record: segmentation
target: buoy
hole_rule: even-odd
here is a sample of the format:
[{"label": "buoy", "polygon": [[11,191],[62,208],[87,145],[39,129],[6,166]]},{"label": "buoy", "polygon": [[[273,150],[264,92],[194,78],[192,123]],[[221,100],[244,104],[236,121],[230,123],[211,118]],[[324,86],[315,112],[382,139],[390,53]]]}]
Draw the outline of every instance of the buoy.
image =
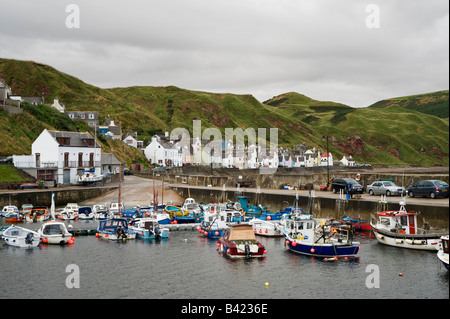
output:
[{"label": "buoy", "polygon": [[287,239],[286,244],[287,245],[291,244],[290,243]]},{"label": "buoy", "polygon": [[267,220],[271,220],[272,219],[270,215],[269,217],[268,215]]},{"label": "buoy", "polygon": [[292,246],[295,247],[297,244],[297,242],[292,242]]},{"label": "buoy", "polygon": [[98,238],[99,237],[99,233],[98,232],[94,235]]},{"label": "buoy", "polygon": [[400,273],[397,275],[402,276],[403,276],[403,273]]},{"label": "buoy", "polygon": [[215,233],[216,236],[219,236],[219,232],[217,230]]},{"label": "buoy", "polygon": [[184,239],[185,242],[187,242],[187,239]]},{"label": "buoy", "polygon": [[42,242],[43,240],[43,243],[47,243],[47,238],[43,238]]},{"label": "buoy", "polygon": [[268,230],[266,228],[265,233],[268,233]]},{"label": "buoy", "polygon": [[230,249],[227,249],[227,253],[230,253]]},{"label": "buoy", "polygon": [[266,281],[265,286],[268,287],[269,285],[268,281],[267,283]]},{"label": "buoy", "polygon": [[217,247],[220,247],[220,243],[217,243]]},{"label": "buoy", "polygon": [[316,252],[315,251],[314,247],[313,249],[312,247],[310,251],[312,252],[310,253],[312,253]]},{"label": "buoy", "polygon": [[267,254],[267,250],[264,250],[263,253],[266,254]]}]

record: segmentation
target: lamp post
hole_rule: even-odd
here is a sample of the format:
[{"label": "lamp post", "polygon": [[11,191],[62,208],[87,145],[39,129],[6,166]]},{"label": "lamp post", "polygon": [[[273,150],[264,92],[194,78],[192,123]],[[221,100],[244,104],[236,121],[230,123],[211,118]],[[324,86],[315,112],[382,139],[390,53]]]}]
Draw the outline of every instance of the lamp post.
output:
[{"label": "lamp post", "polygon": [[329,155],[328,138],[328,132],[327,135],[322,136],[322,141],[325,141],[326,138],[326,144],[327,166],[327,187],[328,189],[330,180],[329,173]]}]

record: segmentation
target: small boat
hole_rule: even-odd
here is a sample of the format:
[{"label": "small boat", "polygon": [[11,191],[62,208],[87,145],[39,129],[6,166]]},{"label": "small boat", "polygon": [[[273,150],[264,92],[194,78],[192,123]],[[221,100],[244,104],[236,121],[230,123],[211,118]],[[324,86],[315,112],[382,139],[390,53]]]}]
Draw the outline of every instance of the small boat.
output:
[{"label": "small boat", "polygon": [[132,208],[128,210],[123,210],[120,212],[120,216],[126,218],[139,218],[143,217],[143,211],[142,211],[140,206],[138,204],[137,206]]},{"label": "small boat", "polygon": [[98,175],[90,173],[86,173],[82,175],[78,175],[76,179],[77,181],[77,183],[87,186],[88,185],[94,185],[102,181],[104,177],[103,175]]},{"label": "small boat", "polygon": [[227,256],[233,258],[242,258],[265,257],[267,253],[264,246],[258,241],[256,239],[251,225],[245,224],[237,224],[233,225],[232,224],[230,229],[226,231],[225,235],[219,239],[219,251],[223,253]]},{"label": "small boat", "polygon": [[16,226],[9,227],[3,232],[2,237],[5,243],[11,246],[23,248],[29,248],[38,246],[40,242],[40,237],[39,233],[22,227]]},{"label": "small boat", "polygon": [[94,214],[94,218],[97,219],[105,219],[109,217],[111,217],[108,208],[104,205],[100,204],[96,204],[92,206],[92,211]]},{"label": "small boat", "polygon": [[342,222],[345,223],[351,223],[355,231],[367,231],[371,232],[372,230],[372,228],[369,221],[367,221],[359,219],[351,218],[346,216],[342,218]]},{"label": "small boat", "polygon": [[198,217],[199,218],[203,215],[203,211],[201,206],[192,198],[187,198],[183,203],[181,206],[181,212],[185,215],[193,216],[197,218]]},{"label": "small boat", "polygon": [[64,220],[74,220],[78,218],[79,210],[80,206],[76,203],[67,203],[63,210],[60,213],[60,218]]},{"label": "small boat", "polygon": [[87,206],[85,207],[79,207],[78,212],[78,218],[82,220],[90,220],[94,219],[94,215],[95,215],[91,207]]},{"label": "small boat", "polygon": [[372,228],[379,243],[395,247],[411,249],[436,251],[442,236],[448,235],[448,232],[444,233],[439,233],[430,230],[430,227],[428,223],[424,222],[422,228],[419,227],[417,217],[421,214],[413,211],[407,212],[405,206],[405,201],[401,201],[399,211],[391,210],[378,212],[376,215],[373,215],[370,223]]},{"label": "small boat", "polygon": [[129,226],[129,229],[135,232],[137,238],[148,239],[154,239],[169,238],[170,229],[161,226],[156,219],[147,217],[145,218],[139,218],[132,221]]},{"label": "small boat", "polygon": [[196,228],[204,237],[213,238],[219,238],[224,236],[226,232],[229,228],[226,221],[227,217],[227,213],[225,211],[217,210],[204,210],[204,218],[200,225]]},{"label": "small boat", "polygon": [[47,244],[58,244],[62,245],[67,244],[74,244],[74,238],[70,232],[68,231],[64,222],[51,220],[47,222],[42,225],[38,231],[40,238],[41,242]]},{"label": "small boat", "polygon": [[267,213],[267,207],[263,207],[260,205],[256,206],[250,205],[248,203],[248,197],[246,196],[237,196],[238,202],[235,203],[235,208],[238,210],[243,210],[243,211],[245,215],[250,217],[250,218],[254,217],[258,217],[265,213]]},{"label": "small boat", "polygon": [[31,209],[27,215],[25,215],[25,218],[27,222],[36,222],[40,221],[40,222],[49,220],[50,218],[50,213],[47,208],[48,207],[42,206],[36,206]]},{"label": "small boat", "polygon": [[439,260],[440,260],[447,270],[449,269],[449,236],[447,235],[441,237],[441,241],[439,245],[437,256]]},{"label": "small boat", "polygon": [[113,219],[100,220],[97,230],[97,237],[106,239],[114,241],[125,241],[131,239],[136,239],[136,233],[128,228],[128,223],[126,219],[120,218],[115,218]]},{"label": "small boat", "polygon": [[13,212],[9,213],[5,216],[5,221],[8,223],[19,223],[23,221],[23,216],[18,210],[17,212]]},{"label": "small boat", "polygon": [[120,206],[119,208],[119,202],[112,202],[111,204],[110,202],[109,212],[114,215],[120,214],[119,213],[119,212],[124,210],[124,208],[123,201]]},{"label": "small boat", "polygon": [[2,211],[0,211],[0,217],[5,217],[7,214],[19,212],[19,210],[16,206],[12,205],[8,205],[3,207]]},{"label": "small boat", "polygon": [[282,230],[283,225],[278,221],[270,221],[264,220],[257,218],[253,218],[253,219],[249,221],[249,225],[251,225],[256,235],[267,237],[282,237],[284,236]]},{"label": "small boat", "polygon": [[329,223],[325,220],[317,220],[313,218],[312,214],[307,214],[297,214],[286,217],[284,221],[283,233],[286,240],[285,243],[288,249],[296,253],[312,256],[325,257],[354,257],[358,252],[360,247],[360,243],[353,240],[353,231],[350,225],[343,225],[339,223]]},{"label": "small boat", "polygon": [[266,220],[269,221],[281,220],[284,215],[295,214],[299,214],[303,213],[302,209],[298,207],[288,206],[290,207],[287,207],[281,211],[274,213],[268,212],[262,213],[260,219]]}]

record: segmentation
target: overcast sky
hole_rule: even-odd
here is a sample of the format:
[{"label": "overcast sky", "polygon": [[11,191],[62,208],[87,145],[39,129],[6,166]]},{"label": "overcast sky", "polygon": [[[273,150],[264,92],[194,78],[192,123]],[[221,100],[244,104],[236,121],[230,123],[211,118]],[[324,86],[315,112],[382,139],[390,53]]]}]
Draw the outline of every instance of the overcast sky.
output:
[{"label": "overcast sky", "polygon": [[[227,0],[132,0],[128,1],[104,0],[38,0],[0,0],[0,57],[34,61],[47,64],[89,83],[103,88],[133,86],[176,86],[187,89],[221,93],[251,94],[261,101],[286,92],[298,92],[318,100],[328,100],[342,103],[355,107],[363,107],[385,98],[431,92],[449,88],[449,4],[448,0]],[[73,11],[65,12],[69,4],[76,4],[80,11],[80,28],[67,28],[66,20],[73,22]],[[373,4],[379,9],[379,21],[374,10]]]}]

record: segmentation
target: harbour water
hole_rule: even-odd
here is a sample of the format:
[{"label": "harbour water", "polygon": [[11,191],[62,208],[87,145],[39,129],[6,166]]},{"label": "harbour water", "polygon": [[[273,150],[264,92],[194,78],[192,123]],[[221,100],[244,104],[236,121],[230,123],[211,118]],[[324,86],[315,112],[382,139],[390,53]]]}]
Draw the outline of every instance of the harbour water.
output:
[{"label": "harbour water", "polygon": [[[283,238],[270,238],[258,237],[268,250],[267,257],[262,259],[240,260],[230,260],[217,252],[217,241],[201,237],[197,231],[172,231],[169,239],[157,241],[136,239],[123,243],[112,242],[91,236],[76,236],[74,244],[69,246],[43,245],[33,249],[21,249],[0,244],[0,299],[52,298],[75,299],[129,298],[146,299],[348,299],[382,299],[386,298],[407,299],[449,299],[449,273],[439,262],[434,252],[404,250],[378,244],[372,233],[365,232],[356,235],[361,244],[361,248],[356,258],[336,261],[325,261],[321,258],[298,255],[287,250]],[[73,225],[75,229],[91,229],[97,227],[98,221],[84,221],[66,222]],[[73,274],[74,264],[79,271],[79,288],[70,287],[65,283]],[[23,224],[26,228],[35,229],[40,224]]]}]

